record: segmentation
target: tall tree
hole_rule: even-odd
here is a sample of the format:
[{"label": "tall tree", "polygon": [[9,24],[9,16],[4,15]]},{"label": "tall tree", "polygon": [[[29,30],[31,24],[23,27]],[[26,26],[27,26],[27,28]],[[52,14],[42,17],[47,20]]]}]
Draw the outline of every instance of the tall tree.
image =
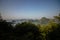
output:
[{"label": "tall tree", "polygon": [[16,39],[17,40],[41,40],[41,37],[40,32],[38,27],[31,23],[27,23],[25,22],[21,24],[18,24],[16,25],[14,33],[15,33]]},{"label": "tall tree", "polygon": [[55,19],[57,23],[60,23],[60,12],[58,16],[54,16]]}]

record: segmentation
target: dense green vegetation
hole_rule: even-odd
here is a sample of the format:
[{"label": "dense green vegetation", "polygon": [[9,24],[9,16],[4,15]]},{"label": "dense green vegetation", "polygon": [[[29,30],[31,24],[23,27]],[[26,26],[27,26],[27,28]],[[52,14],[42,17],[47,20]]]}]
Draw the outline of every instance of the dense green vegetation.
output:
[{"label": "dense green vegetation", "polygon": [[21,23],[16,24],[16,26],[14,27],[11,25],[12,23],[4,21],[5,20],[0,20],[0,40],[60,40],[60,15],[58,16],[54,16],[54,17],[57,21],[56,22],[52,20],[48,20],[50,21],[48,23],[44,25],[45,24],[40,24],[36,25],[31,23],[32,22],[24,22],[20,24]]},{"label": "dense green vegetation", "polygon": [[14,27],[11,26],[11,24],[5,21],[0,21],[0,40],[41,40],[41,35],[38,27],[31,23],[23,22],[25,23],[18,24]]}]

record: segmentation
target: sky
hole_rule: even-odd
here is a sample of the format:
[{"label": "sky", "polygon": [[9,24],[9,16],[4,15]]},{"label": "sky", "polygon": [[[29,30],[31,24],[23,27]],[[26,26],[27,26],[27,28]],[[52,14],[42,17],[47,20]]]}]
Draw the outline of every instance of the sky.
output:
[{"label": "sky", "polygon": [[0,12],[2,16],[3,19],[40,19],[41,17],[45,17],[52,18],[54,16],[59,14],[60,12],[60,0],[0,0]]}]

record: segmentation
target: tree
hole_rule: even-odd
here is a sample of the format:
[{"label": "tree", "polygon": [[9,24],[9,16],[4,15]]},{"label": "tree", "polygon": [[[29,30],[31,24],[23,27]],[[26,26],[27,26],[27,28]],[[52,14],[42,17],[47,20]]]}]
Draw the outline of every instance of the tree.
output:
[{"label": "tree", "polygon": [[0,12],[0,22],[3,20]]},{"label": "tree", "polygon": [[46,40],[60,40],[60,24],[58,24],[58,27],[51,32],[49,32],[49,34],[47,36],[48,39]]},{"label": "tree", "polygon": [[9,40],[10,38],[10,36],[12,36],[13,27],[12,27],[11,23],[5,21],[5,20],[1,20],[3,21],[0,21],[0,40]]},{"label": "tree", "polygon": [[60,13],[58,16],[54,16],[55,19],[57,23],[60,23]]},{"label": "tree", "polygon": [[60,40],[60,15],[58,16],[54,16],[55,20],[59,21],[58,22],[53,24],[54,23],[50,23],[52,26],[52,30],[54,31],[48,32],[48,33],[46,37],[47,37],[47,40]]},{"label": "tree", "polygon": [[41,40],[41,37],[40,32],[38,27],[31,23],[27,23],[25,22],[21,24],[17,24],[15,27],[15,31],[14,31],[16,38],[16,40]]}]

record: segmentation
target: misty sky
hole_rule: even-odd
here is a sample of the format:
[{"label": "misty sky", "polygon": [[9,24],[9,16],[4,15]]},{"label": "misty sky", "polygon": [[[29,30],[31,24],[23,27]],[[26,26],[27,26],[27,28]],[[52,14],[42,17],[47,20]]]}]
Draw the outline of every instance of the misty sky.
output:
[{"label": "misty sky", "polygon": [[0,0],[0,12],[3,18],[6,19],[20,19],[27,18],[38,19],[42,17],[47,17],[52,18],[54,16],[59,14],[60,8],[60,0]]}]

